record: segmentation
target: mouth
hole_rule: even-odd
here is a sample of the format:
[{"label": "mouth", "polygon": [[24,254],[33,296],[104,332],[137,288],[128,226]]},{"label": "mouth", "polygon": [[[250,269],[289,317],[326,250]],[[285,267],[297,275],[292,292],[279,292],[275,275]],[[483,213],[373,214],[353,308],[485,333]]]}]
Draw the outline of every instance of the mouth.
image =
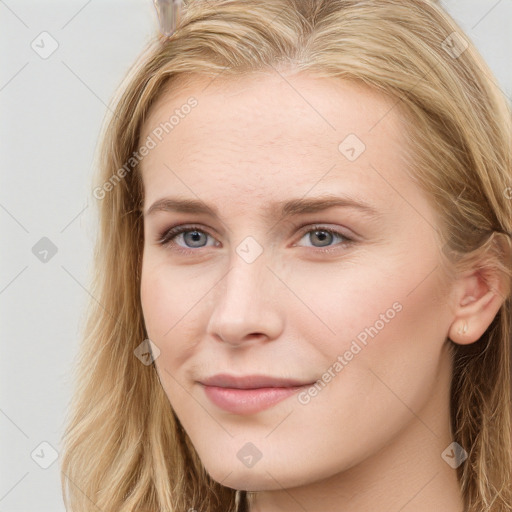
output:
[{"label": "mouth", "polygon": [[273,406],[303,389],[311,386],[313,382],[306,382],[290,379],[277,378],[268,376],[256,375],[237,377],[224,374],[221,374],[199,381],[208,399],[216,406],[230,413],[241,415],[254,414]]}]

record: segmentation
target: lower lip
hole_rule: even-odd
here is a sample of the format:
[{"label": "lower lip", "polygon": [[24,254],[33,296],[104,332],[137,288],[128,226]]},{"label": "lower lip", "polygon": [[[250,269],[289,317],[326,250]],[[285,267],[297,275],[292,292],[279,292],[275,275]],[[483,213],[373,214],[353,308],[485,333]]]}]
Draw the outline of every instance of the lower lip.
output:
[{"label": "lower lip", "polygon": [[202,385],[208,398],[217,406],[229,412],[236,414],[253,414],[269,408],[281,401],[303,389],[311,385],[281,388],[276,387],[251,389],[241,389]]}]

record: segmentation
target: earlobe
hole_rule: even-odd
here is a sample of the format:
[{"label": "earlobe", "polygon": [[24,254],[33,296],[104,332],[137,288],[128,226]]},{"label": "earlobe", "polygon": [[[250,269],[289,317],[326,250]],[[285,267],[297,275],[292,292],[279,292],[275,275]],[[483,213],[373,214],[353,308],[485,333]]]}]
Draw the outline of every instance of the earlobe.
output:
[{"label": "earlobe", "polygon": [[463,323],[463,326],[458,329],[457,333],[460,335],[464,335],[466,334],[468,329],[467,323],[465,320]]},{"label": "earlobe", "polygon": [[454,319],[449,331],[448,336],[454,343],[464,345],[478,341],[485,332],[495,317],[503,303],[504,299],[497,291],[492,289],[477,299],[472,295],[468,295],[461,299]]}]

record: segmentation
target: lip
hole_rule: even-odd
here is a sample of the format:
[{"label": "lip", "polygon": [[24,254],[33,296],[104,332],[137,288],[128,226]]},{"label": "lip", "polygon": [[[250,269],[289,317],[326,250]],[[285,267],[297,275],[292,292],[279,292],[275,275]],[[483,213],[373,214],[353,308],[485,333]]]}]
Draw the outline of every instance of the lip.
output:
[{"label": "lip", "polygon": [[207,386],[212,386],[237,389],[250,389],[276,387],[281,388],[285,388],[303,386],[311,384],[310,382],[306,382],[293,379],[289,379],[256,374],[243,376],[234,376],[227,374],[216,374],[216,375],[200,380],[199,382]]},{"label": "lip", "polygon": [[225,374],[219,374],[199,381],[206,395],[212,403],[226,411],[236,414],[254,414],[273,406],[302,389],[311,386],[311,382],[305,383],[301,381],[290,379],[277,378],[263,375],[233,376]]}]

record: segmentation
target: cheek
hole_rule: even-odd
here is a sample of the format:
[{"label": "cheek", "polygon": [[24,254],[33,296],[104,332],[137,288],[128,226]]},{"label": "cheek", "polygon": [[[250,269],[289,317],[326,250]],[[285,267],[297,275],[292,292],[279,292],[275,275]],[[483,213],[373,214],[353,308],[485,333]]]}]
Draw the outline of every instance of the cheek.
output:
[{"label": "cheek", "polygon": [[160,258],[148,258],[143,264],[142,268],[140,293],[144,320],[148,337],[157,345],[160,350],[161,355],[156,361],[157,367],[164,365],[167,370],[174,373],[193,353],[197,345],[204,336],[205,322],[208,317],[204,311],[207,293],[211,288],[211,284],[207,279],[203,278],[191,267],[178,269],[174,268]]},{"label": "cheek", "polygon": [[358,303],[358,310],[353,314],[361,321],[351,332],[350,340],[354,340],[362,348],[349,364],[353,366],[354,381],[349,384],[366,390],[366,396],[377,409],[379,399],[394,405],[397,412],[403,410],[406,404],[413,410],[418,410],[429,398],[429,394],[435,388],[441,366],[445,363],[444,354],[447,327],[445,307],[437,300],[439,290],[435,275],[431,274],[425,279],[431,268],[419,271],[411,268],[408,274],[406,269],[396,274],[395,284],[391,285],[375,280],[375,287],[381,285],[385,291],[375,292],[368,302],[365,310],[363,301]]},{"label": "cheek", "polygon": [[[311,274],[303,283],[303,296],[309,298],[308,304],[315,313],[329,327],[329,331],[311,315],[312,322],[307,322],[303,310],[297,309],[290,324],[297,326],[297,336],[314,341],[314,353],[310,353],[309,360],[324,363],[315,365],[320,372],[330,370],[337,375],[345,374],[333,387],[343,386],[365,388],[368,393],[379,383],[378,376],[405,396],[425,379],[431,384],[438,368],[449,325],[449,312],[443,303],[440,271],[433,258],[429,260],[428,253],[424,251],[424,258],[414,258],[410,255],[388,255],[383,261],[394,262],[393,266],[376,261],[372,264],[358,265],[349,270],[345,269],[329,273],[329,277]],[[333,368],[338,356],[342,356],[342,361]],[[317,293],[322,282],[324,294]]]},{"label": "cheek", "polygon": [[[328,298],[316,304],[320,316],[330,314],[330,325],[336,333],[328,338],[315,334],[314,328],[309,331],[310,340],[316,340],[317,345],[304,355],[305,360],[323,362],[314,365],[319,373],[320,381],[316,391],[311,389],[311,395],[302,397],[304,408],[300,410],[309,419],[299,428],[306,429],[305,438],[309,435],[313,438],[321,428],[334,444],[341,434],[349,440],[368,439],[367,450],[371,451],[397,432],[413,417],[411,411],[420,411],[432,398],[442,371],[446,369],[444,355],[445,327],[443,317],[443,307],[436,299],[437,284],[433,274],[423,281],[418,277],[423,273],[413,268],[392,270],[388,268],[385,274],[378,269],[364,279],[343,281],[346,286],[343,292],[330,293],[330,298],[337,295],[337,303],[334,307]],[[329,411],[329,420],[335,428],[327,432],[325,428],[326,411]],[[348,446],[342,445],[338,454],[341,459]],[[301,329],[304,333],[306,322],[297,318]],[[390,280],[392,272],[396,272],[396,278]],[[325,457],[329,457],[329,448],[326,447]]]},{"label": "cheek", "polygon": [[300,302],[289,293],[288,304],[283,313],[287,318],[292,329],[298,329],[297,337],[304,333],[301,339],[314,341],[315,348],[325,354],[338,354],[349,349],[352,340],[356,339],[363,345],[371,339],[382,339],[391,334],[391,326],[399,324],[404,316],[403,308],[415,298],[406,296],[411,288],[402,268],[394,268],[389,265],[383,266],[377,262],[358,261],[352,260],[333,265],[328,270],[320,265],[290,271],[287,277],[287,284],[290,289],[299,291]]},{"label": "cheek", "polygon": [[175,276],[170,275],[169,268],[148,261],[142,263],[141,286],[140,292],[143,315],[148,337],[157,344],[162,352],[169,345],[168,341],[186,321],[184,299],[187,295],[187,290],[182,289],[180,282]]},{"label": "cheek", "polygon": [[164,334],[163,325],[166,316],[164,311],[169,308],[165,297],[161,279],[160,280],[157,273],[145,262],[143,262],[141,278],[141,288],[140,292],[143,315],[148,335],[150,339],[159,338]]},{"label": "cheek", "polygon": [[169,280],[164,268],[154,268],[147,264],[143,266],[141,281],[141,301],[144,320],[148,338],[160,349],[160,354],[155,360],[155,366],[164,390],[173,405],[180,403],[180,387],[176,382],[176,368],[179,368],[188,357],[192,346],[191,342],[182,331],[183,327],[187,325],[183,302],[180,298],[182,295],[179,284],[175,280]]}]

